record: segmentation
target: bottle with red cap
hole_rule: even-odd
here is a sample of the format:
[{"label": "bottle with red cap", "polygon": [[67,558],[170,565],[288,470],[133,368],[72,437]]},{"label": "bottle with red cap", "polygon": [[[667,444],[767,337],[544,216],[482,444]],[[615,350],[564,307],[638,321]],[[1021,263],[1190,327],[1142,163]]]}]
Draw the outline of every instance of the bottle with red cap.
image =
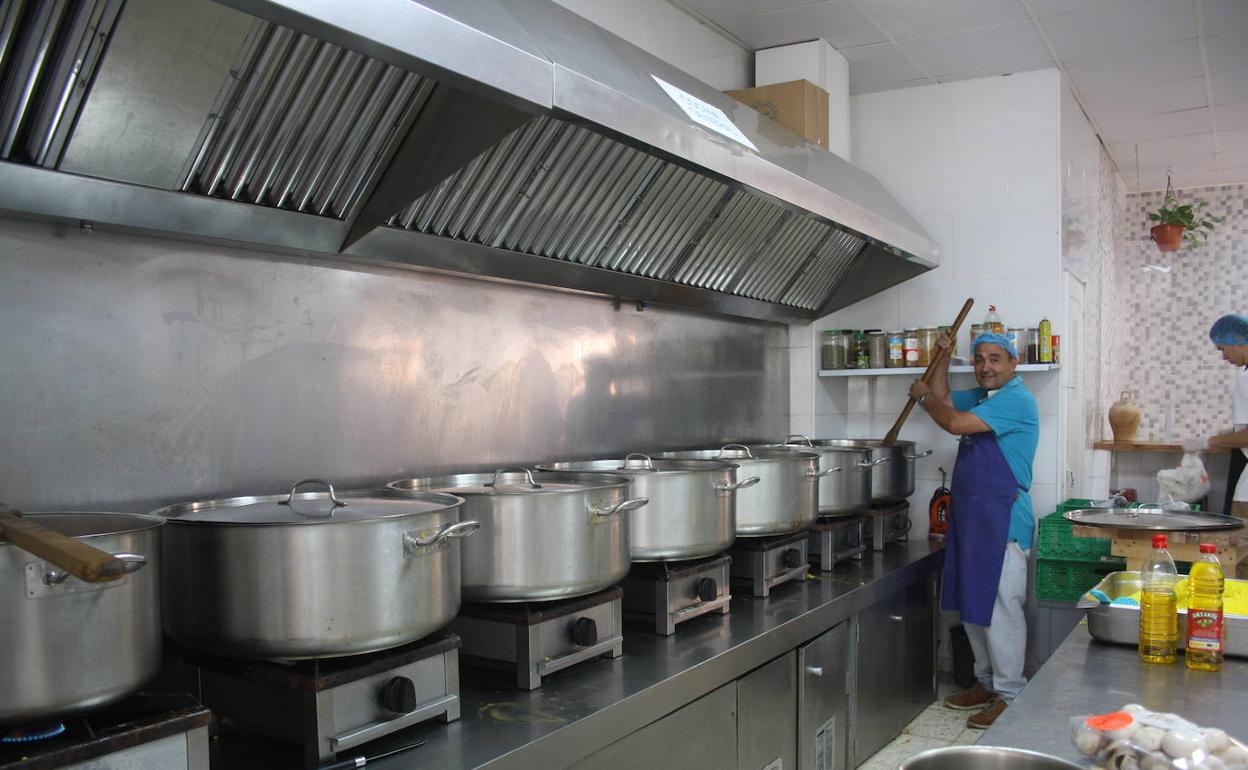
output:
[{"label": "bottle with red cap", "polygon": [[1218,671],[1222,668],[1224,644],[1223,609],[1224,575],[1213,544],[1200,544],[1200,558],[1192,566],[1189,577],[1189,596],[1187,616],[1187,637],[1185,663],[1188,669],[1208,671]]},{"label": "bottle with red cap", "polygon": [[1138,649],[1140,658],[1147,663],[1162,664],[1175,663],[1178,638],[1176,585],[1177,581],[1177,570],[1168,549],[1167,535],[1161,534],[1153,537],[1153,549],[1141,573],[1140,619]]}]

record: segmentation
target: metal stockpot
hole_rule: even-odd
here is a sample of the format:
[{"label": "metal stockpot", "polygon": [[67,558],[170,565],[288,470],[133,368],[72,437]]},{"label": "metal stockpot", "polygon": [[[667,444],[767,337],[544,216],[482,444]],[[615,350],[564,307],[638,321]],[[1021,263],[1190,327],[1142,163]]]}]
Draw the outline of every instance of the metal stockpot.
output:
[{"label": "metal stockpot", "polygon": [[627,574],[630,564],[627,512],[647,504],[646,498],[628,496],[629,479],[617,475],[530,471],[522,469],[501,469],[493,473],[460,474],[394,481],[386,486],[398,495],[430,491],[450,492],[464,498],[466,514],[481,522],[481,534],[466,543],[463,552],[463,595],[467,600],[494,602],[542,601],[567,598],[593,593],[617,583]]},{"label": "metal stockpot", "polygon": [[692,450],[660,453],[657,457],[676,459],[712,459],[730,462],[739,466],[738,474],[748,477],[760,477],[758,485],[737,492],[737,536],[770,536],[800,531],[812,525],[816,516],[818,481],[821,475],[818,454],[771,446],[750,446],[731,444],[718,449]]},{"label": "metal stockpot", "polygon": [[820,515],[836,515],[862,511],[872,503],[872,476],[880,466],[891,462],[888,457],[873,458],[872,449],[862,446],[846,446],[824,440],[813,440],[803,435],[795,434],[787,438],[784,446],[817,453],[820,457],[819,464],[821,475],[818,486],[818,511]]},{"label": "metal stockpot", "polygon": [[871,470],[872,503],[904,502],[913,494],[915,487],[914,461],[934,454],[932,449],[917,453],[915,442],[898,440],[890,447],[883,447],[881,441],[869,439],[816,439],[811,442],[816,449],[824,447],[866,447],[872,450],[872,460],[880,463]]},{"label": "metal stockpot", "polygon": [[758,476],[737,480],[737,466],[729,462],[706,460],[653,459],[645,454],[634,453],[621,460],[603,460],[555,463],[538,466],[543,471],[603,472],[626,476],[631,482],[631,494],[649,499],[648,505],[634,511],[629,517],[629,538],[632,561],[683,560],[700,558],[724,551],[733,543],[736,533],[736,491],[760,483]]},{"label": "metal stockpot", "polygon": [[986,746],[950,746],[925,751],[902,762],[898,770],[1081,770],[1084,766],[1049,755],[1022,749]]},{"label": "metal stockpot", "polygon": [[[382,650],[422,638],[452,621],[460,607],[460,539],[477,531],[477,522],[460,520],[461,499],[449,494],[419,494],[401,498],[384,492],[336,492],[328,483],[309,479],[294,486],[288,495],[244,497],[169,506],[157,512],[169,519],[164,538],[164,611],[166,632],[177,641],[200,651],[230,657],[287,659],[337,656]],[[322,484],[329,492],[296,493],[296,488],[309,483]]]},{"label": "metal stockpot", "polygon": [[164,520],[150,515],[89,512],[25,513],[25,518],[114,555],[134,568],[121,579],[98,583],[86,583],[0,538],[0,651],[0,722],[29,722],[96,708],[127,696],[156,674],[161,664],[160,567],[160,530]]}]

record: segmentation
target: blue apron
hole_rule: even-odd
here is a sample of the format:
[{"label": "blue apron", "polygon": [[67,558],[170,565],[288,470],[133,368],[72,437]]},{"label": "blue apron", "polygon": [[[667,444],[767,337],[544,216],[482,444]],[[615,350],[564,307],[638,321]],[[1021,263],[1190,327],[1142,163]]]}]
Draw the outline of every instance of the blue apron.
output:
[{"label": "blue apron", "polygon": [[1012,507],[1020,488],[1002,453],[994,433],[984,432],[961,437],[952,479],[950,523],[945,552],[944,580],[942,594],[942,609],[959,611],[963,622],[984,626],[990,626],[1005,555]]}]

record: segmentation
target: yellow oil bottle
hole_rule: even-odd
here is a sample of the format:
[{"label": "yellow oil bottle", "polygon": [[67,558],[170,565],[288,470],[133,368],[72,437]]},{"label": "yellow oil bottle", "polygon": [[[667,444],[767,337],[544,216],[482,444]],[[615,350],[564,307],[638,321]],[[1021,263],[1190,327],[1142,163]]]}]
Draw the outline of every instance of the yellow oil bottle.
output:
[{"label": "yellow oil bottle", "polygon": [[1220,671],[1222,667],[1224,643],[1223,608],[1225,582],[1223,572],[1216,554],[1216,546],[1203,543],[1200,547],[1200,559],[1192,565],[1189,577],[1189,592],[1187,618],[1187,638],[1185,664],[1188,669],[1207,671]]},{"label": "yellow oil bottle", "polygon": [[1162,664],[1173,664],[1176,660],[1176,649],[1178,640],[1176,584],[1177,572],[1174,562],[1167,549],[1168,544],[1166,535],[1156,535],[1153,539],[1153,550],[1141,573],[1142,585],[1140,600],[1140,617],[1138,650],[1140,658],[1147,663]]}]

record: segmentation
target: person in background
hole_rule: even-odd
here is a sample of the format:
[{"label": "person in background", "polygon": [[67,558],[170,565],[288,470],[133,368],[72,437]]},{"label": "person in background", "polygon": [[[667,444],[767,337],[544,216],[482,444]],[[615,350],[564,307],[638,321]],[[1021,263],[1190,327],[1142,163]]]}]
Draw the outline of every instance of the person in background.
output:
[{"label": "person in background", "polygon": [[[952,709],[977,711],[967,719],[968,728],[987,729],[1026,685],[1023,673],[1027,637],[1024,605],[1026,598],[1028,557],[1034,530],[1034,516],[1029,494],[1039,433],[1039,415],[1036,401],[1015,371],[1019,356],[1007,336],[990,332],[979,335],[972,352],[978,388],[951,393],[948,381],[948,356],[943,355],[929,385],[919,380],[910,385],[910,394],[943,430],[960,437],[958,454],[953,471],[950,528],[946,545],[942,609],[959,611],[973,649],[977,682],[973,689],[946,697],[945,704]],[[947,334],[937,342],[942,352],[953,347]]]},{"label": "person in background", "polygon": [[1227,314],[1216,320],[1209,331],[1210,339],[1220,352],[1224,360],[1239,368],[1232,392],[1232,405],[1233,431],[1211,437],[1208,441],[1209,447],[1228,449],[1231,453],[1230,469],[1224,513],[1248,519],[1248,478],[1243,474],[1248,450],[1248,317],[1240,314]]}]

